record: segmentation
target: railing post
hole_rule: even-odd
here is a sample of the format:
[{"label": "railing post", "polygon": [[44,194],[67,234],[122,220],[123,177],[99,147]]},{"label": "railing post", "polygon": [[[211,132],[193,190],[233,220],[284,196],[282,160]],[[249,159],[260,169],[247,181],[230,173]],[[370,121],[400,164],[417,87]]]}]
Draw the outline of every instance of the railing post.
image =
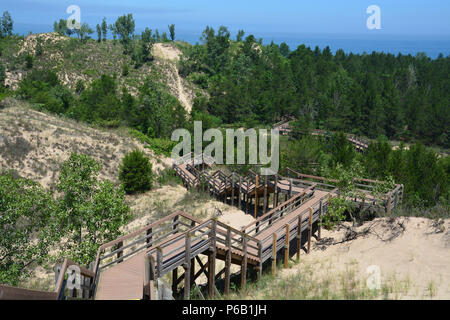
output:
[{"label": "railing post", "polygon": [[263,210],[263,214],[267,213],[266,212],[267,206],[267,176],[266,174],[264,181],[264,197]]},{"label": "railing post", "polygon": [[241,290],[246,288],[246,282],[247,264],[247,239],[244,235],[243,240],[243,255],[241,267]]},{"label": "railing post", "polygon": [[188,232],[185,237],[185,261],[183,265],[184,271],[184,299],[189,301],[190,297],[190,273],[191,263],[190,258],[191,244],[191,240],[189,232]]},{"label": "railing post", "polygon": [[208,294],[211,299],[214,295],[215,281],[215,266],[216,244],[216,238],[217,222],[216,220],[212,220],[212,225],[210,237],[211,237],[211,247],[210,252],[208,256],[208,277],[209,275],[208,284]]},{"label": "railing post", "polygon": [[157,249],[157,278],[158,278],[162,277],[163,267],[163,258],[162,249],[163,248],[159,247]]},{"label": "railing post", "polygon": [[391,193],[389,191],[387,201],[387,215],[389,215],[390,217],[391,213],[391,201],[392,201],[391,197]]},{"label": "railing post", "polygon": [[318,224],[318,240],[322,239],[321,238],[321,226],[323,211],[323,202],[321,198],[320,203],[319,219]]},{"label": "railing post", "polygon": [[274,202],[273,207],[276,208],[278,204],[278,174],[275,174],[275,179],[274,196]]},{"label": "railing post", "polygon": [[[122,257],[123,255],[123,250],[122,250],[117,253],[117,257],[118,259]],[[123,243],[122,241],[118,243],[117,246],[117,250],[118,250],[123,247]],[[122,263],[123,261],[123,259],[119,259],[117,263]]]},{"label": "railing post", "polygon": [[176,234],[178,230],[178,225],[179,217],[178,215],[174,217],[173,222],[174,223],[173,228],[173,232],[171,233]]},{"label": "railing post", "polygon": [[289,196],[291,199],[292,195],[292,185],[293,181],[291,177],[290,179],[289,190]]},{"label": "railing post", "polygon": [[232,187],[231,196],[231,206],[234,206],[234,198],[235,194],[234,189],[234,172],[233,171],[232,176],[231,189]]},{"label": "railing post", "polygon": [[149,228],[146,232],[147,237],[146,241],[147,245],[147,249],[148,248],[152,246],[152,241],[153,235],[151,235],[152,233],[152,228]]},{"label": "railing post", "polygon": [[258,253],[259,261],[257,273],[257,277],[258,281],[260,281],[262,276],[262,243],[260,242],[258,242]]},{"label": "railing post", "polygon": [[309,214],[308,229],[308,255],[310,252],[311,245],[312,229],[312,216],[313,210],[310,206],[309,210]]},{"label": "railing post", "polygon": [[231,230],[228,226],[227,230],[226,241],[226,250],[227,248],[225,263],[225,284],[224,293],[225,295],[229,295],[230,285],[230,277],[231,257]]},{"label": "railing post", "polygon": [[290,228],[289,224],[286,224],[285,228],[286,228],[285,234],[286,232],[285,239],[285,250],[284,263],[284,267],[287,268],[288,268],[289,259],[289,255],[290,235]]},{"label": "railing post", "polygon": [[275,233],[273,233],[272,250],[272,272],[273,276],[276,276],[276,267],[277,249],[277,234]]},{"label": "railing post", "polygon": [[298,218],[297,236],[297,260],[300,261],[301,242],[302,228],[302,216],[304,215],[300,215]]},{"label": "railing post", "polygon": [[255,220],[257,218],[258,202],[258,180],[259,176],[257,175],[256,174],[255,187],[255,202],[254,204],[255,208],[254,212],[254,216]]},{"label": "railing post", "polygon": [[241,199],[242,191],[241,193],[242,183],[242,178],[243,177],[239,176],[239,187],[238,191],[239,189],[238,194],[238,208],[241,209]]}]

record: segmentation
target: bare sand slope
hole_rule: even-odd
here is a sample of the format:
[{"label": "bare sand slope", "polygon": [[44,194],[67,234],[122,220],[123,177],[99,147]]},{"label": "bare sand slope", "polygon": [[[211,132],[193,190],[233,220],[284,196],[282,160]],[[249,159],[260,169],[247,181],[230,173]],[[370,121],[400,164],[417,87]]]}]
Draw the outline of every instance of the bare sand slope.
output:
[{"label": "bare sand slope", "polygon": [[[353,267],[363,283],[367,283],[367,279],[373,275],[373,270],[380,269],[381,283],[389,293],[388,298],[399,299],[450,299],[450,220],[441,220],[440,223],[424,218],[398,218],[394,220],[380,218],[367,223],[355,229],[359,234],[356,239],[347,241],[356,235],[345,227],[341,227],[335,231],[322,230],[322,240],[314,243],[311,254],[301,256],[305,263],[313,265],[314,269],[323,268],[323,274],[339,274]],[[296,265],[293,269],[282,270],[282,275],[291,275],[296,272],[300,266]],[[350,228],[350,223],[344,225]]]},{"label": "bare sand slope", "polygon": [[71,120],[36,111],[30,108],[26,104],[13,99],[7,98],[1,102],[0,111],[0,170],[15,170],[22,176],[39,182],[45,187],[50,187],[56,183],[61,163],[69,157],[72,151],[89,155],[101,162],[102,166],[100,177],[109,179],[117,183],[119,166],[125,154],[136,148],[144,151],[151,160],[155,171],[163,169],[164,165],[170,165],[170,161],[155,156],[151,150],[144,148],[144,145],[129,136],[126,132],[99,130]]}]

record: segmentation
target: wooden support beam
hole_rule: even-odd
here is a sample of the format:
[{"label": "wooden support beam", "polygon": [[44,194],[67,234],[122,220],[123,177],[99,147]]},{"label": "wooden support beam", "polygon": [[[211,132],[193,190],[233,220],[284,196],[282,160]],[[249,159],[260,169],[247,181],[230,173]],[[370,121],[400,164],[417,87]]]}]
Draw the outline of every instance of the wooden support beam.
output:
[{"label": "wooden support beam", "polygon": [[[203,264],[202,265],[201,260],[197,259],[198,264],[199,262],[200,268],[194,276],[194,282],[203,272],[207,278],[209,277],[209,273],[207,271],[208,264]],[[199,256],[195,257],[198,258],[198,257]]]},{"label": "wooden support beam", "polygon": [[318,230],[318,240],[322,239],[321,238],[321,226],[323,211],[323,202],[324,201],[320,200],[320,209],[319,213]]},{"label": "wooden support beam", "polygon": [[390,192],[388,195],[387,204],[387,215],[389,215],[390,217],[391,213],[391,204],[392,200]]},{"label": "wooden support beam", "polygon": [[255,203],[254,208],[255,208],[254,212],[254,216],[255,220],[257,218],[258,202],[258,180],[259,176],[257,175],[256,174],[255,187]]},{"label": "wooden support beam", "polygon": [[277,249],[277,234],[275,233],[273,233],[272,250],[272,272],[273,276],[276,276],[276,267]]},{"label": "wooden support beam", "polygon": [[289,198],[293,197],[292,196],[292,187],[293,181],[291,177],[290,179],[289,182],[290,180],[289,189]]},{"label": "wooden support beam", "polygon": [[229,295],[230,287],[230,283],[231,269],[230,271],[231,265],[231,229],[227,227],[226,244],[226,249],[227,249],[225,261],[225,282],[224,293],[225,295]]},{"label": "wooden support beam", "polygon": [[258,264],[257,275],[257,280],[260,281],[262,276],[262,246],[261,242],[258,242],[258,256],[260,263]]},{"label": "wooden support beam", "polygon": [[[122,250],[117,253],[117,257],[118,259],[122,257],[123,255],[123,250]],[[117,246],[117,250],[123,247],[123,243],[122,241],[118,243]],[[123,261],[123,259],[119,259],[117,263],[122,263]]]},{"label": "wooden support beam", "polygon": [[177,289],[178,285],[177,281],[178,279],[178,268],[175,268],[172,272],[172,291],[175,295],[177,293]]},{"label": "wooden support beam", "polygon": [[267,200],[268,202],[267,195],[267,176],[265,176],[264,181],[264,197],[263,210],[263,214],[267,213],[266,212],[267,206]]},{"label": "wooden support beam", "polygon": [[301,242],[302,228],[302,216],[301,214],[298,218],[297,236],[297,260],[300,261]]},{"label": "wooden support beam", "polygon": [[308,233],[308,251],[307,249],[308,255],[310,252],[311,245],[312,229],[312,216],[313,210],[310,206],[309,210]]},{"label": "wooden support beam", "polygon": [[275,174],[274,191],[273,208],[276,208],[278,205],[278,176],[279,175]]},{"label": "wooden support beam", "polygon": [[288,268],[289,258],[289,246],[290,232],[290,228],[289,224],[286,224],[285,229],[286,227],[285,238],[285,248],[284,263],[284,267],[287,268]]},{"label": "wooden support beam", "polygon": [[231,206],[234,206],[234,198],[235,194],[234,189],[234,172],[233,171],[232,176],[231,189],[232,187],[231,194]]},{"label": "wooden support beam", "polygon": [[246,288],[246,284],[247,264],[247,239],[245,236],[243,239],[243,255],[241,269],[241,290]]},{"label": "wooden support beam", "polygon": [[238,197],[238,208],[241,209],[241,200],[242,190],[241,192],[242,186],[242,178],[243,177],[239,176],[239,182]]},{"label": "wooden support beam", "polygon": [[[148,248],[152,246],[152,238],[154,237],[150,234],[152,234],[152,228],[150,228],[146,231],[146,235],[150,237],[146,238],[148,239],[146,239],[147,247]],[[150,236],[148,235],[151,235],[152,236]]]},{"label": "wooden support beam", "polygon": [[184,272],[184,299],[189,301],[190,297],[190,279],[191,257],[190,259],[191,251],[191,238],[189,233],[187,233],[185,239],[185,262],[183,266],[185,271]]},{"label": "wooden support beam", "polygon": [[210,235],[209,235],[211,243],[210,244],[210,251],[208,255],[208,271],[209,275],[208,284],[208,294],[209,298],[213,298],[215,291],[214,292],[215,286],[215,269],[216,247],[216,237],[217,221],[213,219]]},{"label": "wooden support beam", "polygon": [[190,281],[191,289],[195,283],[195,258],[192,258],[191,261],[190,273],[191,283]]}]

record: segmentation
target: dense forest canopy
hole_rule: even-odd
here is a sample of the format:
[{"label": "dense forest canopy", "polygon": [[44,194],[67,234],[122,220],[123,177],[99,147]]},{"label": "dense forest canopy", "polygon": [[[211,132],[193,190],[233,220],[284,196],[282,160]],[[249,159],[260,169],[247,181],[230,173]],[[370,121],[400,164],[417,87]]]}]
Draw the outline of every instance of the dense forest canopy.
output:
[{"label": "dense forest canopy", "polygon": [[450,104],[450,57],[441,55],[434,60],[421,53],[416,56],[400,54],[396,56],[384,53],[358,54],[346,53],[339,49],[334,55],[329,47],[312,49],[303,45],[291,52],[285,43],[264,45],[250,34],[243,41],[242,34],[237,41],[231,41],[229,31],[223,26],[216,32],[208,26],[203,33],[202,42],[189,49],[181,63],[181,74],[190,78],[208,92],[210,98],[207,102],[198,99],[196,109],[219,117],[226,123],[242,122],[251,125],[255,122],[271,124],[286,115],[292,115],[302,120],[304,126],[347,132],[374,138],[382,134],[391,139],[417,141],[446,147],[450,147]]}]

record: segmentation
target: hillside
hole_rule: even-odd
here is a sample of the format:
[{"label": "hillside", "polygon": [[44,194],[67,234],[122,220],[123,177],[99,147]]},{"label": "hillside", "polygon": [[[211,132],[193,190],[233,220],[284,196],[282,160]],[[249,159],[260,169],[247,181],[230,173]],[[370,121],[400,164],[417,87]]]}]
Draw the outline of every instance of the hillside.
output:
[{"label": "hillside", "polygon": [[[25,66],[25,57],[29,55],[34,57],[33,68],[38,69],[49,69],[55,72],[62,83],[73,90],[80,79],[86,86],[93,80],[99,78],[102,74],[109,75],[117,75],[118,88],[126,87],[131,94],[136,95],[145,78],[152,72],[161,75],[171,94],[176,97],[189,113],[192,108],[192,104],[195,93],[196,87],[179,76],[177,64],[182,53],[175,43],[155,43],[152,53],[155,60],[151,63],[145,64],[138,69],[134,68],[130,55],[123,55],[123,46],[110,40],[99,42],[92,40],[82,43],[77,39],[62,36],[56,33],[46,33],[42,34],[32,34],[22,39],[10,41],[0,59],[7,69],[5,85],[13,90],[17,89],[19,83],[30,70]],[[123,73],[124,65],[128,65],[128,74]],[[40,42],[41,53],[37,53],[38,42]]]},{"label": "hillside", "polygon": [[36,111],[30,108],[29,104],[10,98],[6,98],[0,102],[0,166],[1,170],[15,170],[20,176],[37,181],[47,188],[53,186],[57,181],[57,176],[61,163],[67,159],[72,151],[89,155],[101,162],[103,167],[100,173],[101,178],[106,178],[117,183],[119,164],[125,154],[136,148],[144,151],[152,160],[154,170],[159,171],[170,164],[169,159],[162,157],[156,157],[154,153],[137,140],[130,137],[125,130],[107,131],[93,128],[75,121]]}]

